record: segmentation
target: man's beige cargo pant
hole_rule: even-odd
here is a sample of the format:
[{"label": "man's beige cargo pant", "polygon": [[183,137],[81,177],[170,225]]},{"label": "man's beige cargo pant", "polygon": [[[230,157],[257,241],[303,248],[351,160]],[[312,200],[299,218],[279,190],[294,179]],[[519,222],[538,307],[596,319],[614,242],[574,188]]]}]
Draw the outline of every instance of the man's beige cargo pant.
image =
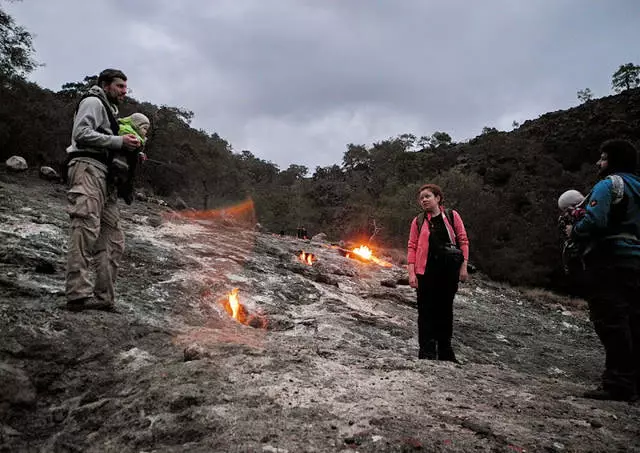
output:
[{"label": "man's beige cargo pant", "polygon": [[[68,171],[70,188],[67,193],[68,201],[67,210],[71,218],[71,230],[67,260],[66,279],[66,293],[67,301],[74,301],[94,295],[97,301],[111,304],[115,303],[115,284],[118,267],[124,251],[124,235],[121,228],[119,211],[117,205],[117,191],[107,187],[106,173],[92,164],[84,162],[72,163]],[[89,270],[92,260],[96,276],[95,286],[91,283]]]}]

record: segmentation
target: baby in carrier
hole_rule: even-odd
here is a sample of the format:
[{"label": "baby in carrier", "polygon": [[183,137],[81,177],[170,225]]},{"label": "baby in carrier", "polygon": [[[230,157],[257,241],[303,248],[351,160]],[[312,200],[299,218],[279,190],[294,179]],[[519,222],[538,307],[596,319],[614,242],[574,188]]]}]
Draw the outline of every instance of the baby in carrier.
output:
[{"label": "baby in carrier", "polygon": [[130,116],[118,120],[119,124],[119,136],[132,134],[137,137],[141,145],[138,149],[131,151],[123,150],[119,150],[114,153],[109,172],[109,175],[118,190],[118,196],[124,199],[127,204],[131,204],[133,197],[133,187],[136,168],[139,159],[146,160],[146,155],[142,152],[150,126],[150,121],[143,113],[135,113]]},{"label": "baby in carrier", "polygon": [[558,200],[558,206],[561,212],[558,221],[561,236],[564,240],[562,251],[562,256],[563,266],[565,273],[571,274],[584,269],[581,246],[567,237],[567,227],[575,225],[585,215],[586,211],[584,207],[585,202],[585,198],[578,190],[568,190],[561,195]]}]

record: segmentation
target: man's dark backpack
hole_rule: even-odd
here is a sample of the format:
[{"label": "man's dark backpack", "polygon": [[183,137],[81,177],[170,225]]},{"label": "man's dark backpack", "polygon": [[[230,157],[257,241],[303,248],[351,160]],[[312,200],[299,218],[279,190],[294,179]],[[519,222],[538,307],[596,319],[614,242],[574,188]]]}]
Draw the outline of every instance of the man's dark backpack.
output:
[{"label": "man's dark backpack", "polygon": [[[87,98],[94,97],[98,98],[101,102],[106,110],[110,125],[110,128],[113,135],[119,135],[119,124],[107,102],[101,97],[92,93],[85,93],[77,104],[74,113],[74,119],[79,109],[80,103]],[[68,181],[68,165],[71,159],[79,157],[87,157],[96,158],[96,153],[88,152],[81,150],[79,150],[71,153],[68,153],[61,169],[61,174],[62,182],[66,184]],[[108,150],[103,159],[99,159],[108,167],[109,167],[114,154]],[[108,132],[102,128],[98,128],[97,131],[104,134],[108,134]]]},{"label": "man's dark backpack", "polygon": [[[458,272],[464,260],[463,254],[457,244],[457,237],[455,237],[456,243],[447,243],[442,249],[438,251],[438,255],[442,262],[444,268],[451,272]],[[419,237],[424,221],[427,219],[424,211],[417,216],[416,222],[417,222],[418,235]],[[444,215],[452,227],[454,226],[452,210],[447,208],[442,211]],[[454,229],[454,235],[455,233],[455,227]]]}]

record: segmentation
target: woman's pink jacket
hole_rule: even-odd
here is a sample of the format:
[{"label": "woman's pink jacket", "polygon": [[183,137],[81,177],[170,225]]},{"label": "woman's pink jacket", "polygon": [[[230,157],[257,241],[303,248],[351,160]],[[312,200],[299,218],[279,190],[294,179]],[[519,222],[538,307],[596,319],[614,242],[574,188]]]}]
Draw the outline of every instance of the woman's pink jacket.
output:
[{"label": "woman's pink jacket", "polygon": [[[416,274],[423,275],[426,270],[429,245],[429,234],[430,236],[429,221],[433,215],[426,213],[424,223],[418,236],[417,216],[414,218],[411,224],[408,246],[407,260],[408,264],[414,264]],[[444,207],[442,207],[443,219],[452,243],[455,243],[462,250],[465,261],[469,258],[469,243],[466,231],[462,220],[459,214],[455,210],[451,210],[453,225],[451,225],[446,215],[444,215]]]}]

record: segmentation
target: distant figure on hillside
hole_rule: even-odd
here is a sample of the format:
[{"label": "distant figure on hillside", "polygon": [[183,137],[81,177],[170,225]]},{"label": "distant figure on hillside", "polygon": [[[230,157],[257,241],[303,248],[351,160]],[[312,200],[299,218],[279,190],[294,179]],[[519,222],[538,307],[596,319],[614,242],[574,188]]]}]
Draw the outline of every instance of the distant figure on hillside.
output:
[{"label": "distant figure on hillside", "polygon": [[468,277],[467,265],[469,254],[469,243],[463,222],[458,212],[444,208],[444,195],[441,188],[434,184],[425,184],[419,190],[418,201],[424,211],[411,221],[408,245],[408,253],[407,257],[410,287],[417,288],[419,359],[434,359],[457,362],[452,345],[453,323],[453,303],[459,281],[466,281]]},{"label": "distant figure on hillside", "polygon": [[[127,78],[121,70],[107,69],[100,73],[97,82],[81,100],[74,117],[71,144],[67,149],[68,157],[68,177],[69,189],[67,193],[68,203],[67,210],[71,219],[71,231],[69,240],[66,273],[66,289],[67,307],[74,311],[91,308],[115,312],[115,283],[119,264],[124,251],[124,234],[121,228],[117,199],[117,190],[108,177],[109,165],[113,153],[122,150],[133,151],[141,146],[139,138],[134,134],[119,135],[119,125],[116,119],[119,104],[127,94]],[[91,284],[89,270],[91,257],[96,271],[95,285]]]},{"label": "distant figure on hillside", "polygon": [[297,228],[297,237],[300,239],[308,239],[307,231],[305,227],[303,226],[301,226]]},{"label": "distant figure on hillside", "polygon": [[109,175],[118,192],[118,196],[124,199],[127,204],[131,204],[133,200],[135,176],[137,165],[139,160],[146,160],[146,155],[143,151],[146,140],[150,127],[150,122],[147,116],[141,113],[135,113],[127,117],[118,120],[119,126],[119,135],[134,135],[138,138],[140,145],[136,150],[119,150],[114,152],[111,166],[109,170]]},{"label": "distant figure on hillside", "polygon": [[601,155],[597,164],[601,178],[587,197],[585,216],[574,225],[567,228],[568,237],[584,246],[583,258],[586,270],[586,298],[589,304],[590,314],[596,332],[605,349],[606,359],[601,386],[584,394],[588,399],[636,401],[640,386],[640,286],[640,178],[637,174],[638,151],[630,142],[623,140],[610,140],[603,143],[600,149]]}]

